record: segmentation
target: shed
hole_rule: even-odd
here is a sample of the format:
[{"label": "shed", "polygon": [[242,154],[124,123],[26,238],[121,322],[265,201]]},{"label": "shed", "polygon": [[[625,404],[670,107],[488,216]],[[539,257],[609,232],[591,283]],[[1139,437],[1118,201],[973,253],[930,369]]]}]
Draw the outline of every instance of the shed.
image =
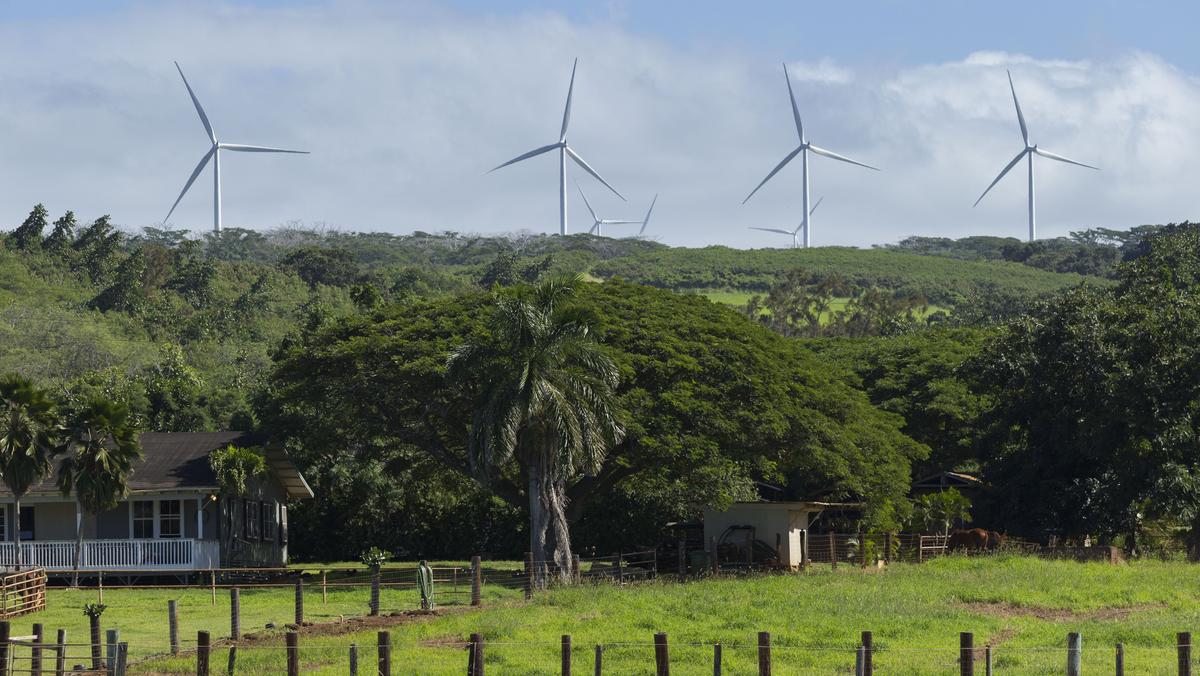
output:
[{"label": "shed", "polygon": [[822,512],[833,509],[860,509],[865,506],[861,503],[842,503],[795,501],[761,502],[735,502],[725,510],[706,509],[704,516],[704,536],[706,545],[711,546],[715,539],[719,547],[722,542],[734,542],[743,546],[748,536],[778,552],[780,566],[797,569],[802,563],[804,556],[803,533],[809,530]]}]

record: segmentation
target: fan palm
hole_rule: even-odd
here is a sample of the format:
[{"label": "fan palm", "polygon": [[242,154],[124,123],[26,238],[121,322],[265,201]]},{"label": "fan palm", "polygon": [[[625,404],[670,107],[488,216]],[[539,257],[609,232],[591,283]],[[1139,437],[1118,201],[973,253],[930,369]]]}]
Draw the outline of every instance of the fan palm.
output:
[{"label": "fan palm", "polygon": [[16,558],[17,566],[24,564],[20,538],[21,532],[20,521],[21,499],[36,484],[51,474],[55,456],[61,452],[59,422],[54,403],[46,392],[36,387],[30,380],[18,375],[8,375],[0,379],[0,475],[14,497]]},{"label": "fan palm", "polygon": [[[136,428],[131,424],[128,410],[125,405],[102,398],[93,398],[69,418],[66,433],[69,454],[59,469],[57,484],[63,495],[74,494],[82,510],[91,515],[114,509],[128,493],[128,478],[134,463],[142,454]],[[83,531],[77,526],[75,560],[75,582],[81,563]]]},{"label": "fan palm", "polygon": [[617,367],[597,342],[588,317],[569,301],[583,281],[580,277],[557,277],[533,287],[525,287],[497,296],[489,337],[454,350],[448,361],[450,378],[467,386],[475,386],[476,397],[467,448],[474,469],[485,477],[515,461],[526,480],[530,514],[530,544],[539,578],[544,576],[545,562],[553,560],[565,581],[569,577],[572,560],[566,511],[565,489],[584,474],[597,472],[608,451],[623,438],[614,395],[618,379]]}]

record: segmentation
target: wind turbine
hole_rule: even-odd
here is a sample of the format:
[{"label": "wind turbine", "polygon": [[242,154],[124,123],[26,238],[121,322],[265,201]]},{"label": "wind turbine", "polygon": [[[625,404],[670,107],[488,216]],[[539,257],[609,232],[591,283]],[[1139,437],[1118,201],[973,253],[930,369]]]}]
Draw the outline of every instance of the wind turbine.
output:
[{"label": "wind turbine", "polygon": [[[767,228],[750,226],[749,229],[782,234],[791,236],[793,241],[792,248],[799,248],[798,236],[800,232],[804,227],[804,221],[793,230],[787,230],[772,228]],[[813,206],[809,212],[810,217],[823,200],[822,196]]]},{"label": "wind turbine", "polygon": [[576,181],[576,185],[594,222],[588,233],[603,237],[602,227],[606,225],[613,225],[636,224],[640,223],[639,221],[604,219],[599,218],[590,203],[580,185]]},{"label": "wind turbine", "polygon": [[559,150],[560,226],[560,235],[568,235],[567,200],[566,177],[567,169],[568,156],[582,168],[623,200],[626,199],[593,169],[586,162],[582,157],[569,146],[566,137],[569,124],[573,91],[573,86],[578,59],[574,61],[559,139],[556,143],[543,146],[520,155],[492,169],[488,173],[532,157],[554,150]]},{"label": "wind turbine", "polygon": [[1003,169],[976,201],[973,206],[977,206],[983,198],[1021,159],[1028,157],[1028,241],[1034,241],[1036,236],[1035,188],[1034,155],[1039,155],[1046,158],[1091,169],[1098,170],[1098,167],[1091,166],[1039,148],[1036,144],[1030,144],[1027,126],[1016,94],[1010,71],[1007,71],[1011,90],[1018,120],[1025,147]]},{"label": "wind turbine", "polygon": [[646,229],[650,217],[657,200],[658,194],[656,194],[652,200],[638,233],[635,237],[642,238]]},{"label": "wind turbine", "polygon": [[785,62],[783,67],[788,88],[791,106],[800,144],[783,159],[743,201],[744,205],[763,185],[799,154],[802,160],[802,169],[803,191],[802,195],[803,219],[801,226],[803,233],[803,245],[806,249],[810,245],[811,219],[810,194],[808,164],[808,154],[811,153],[874,170],[879,171],[876,167],[871,166],[809,143],[806,138]]},{"label": "wind turbine", "polygon": [[310,154],[306,151],[289,150],[262,146],[224,143],[219,142],[206,114],[177,62],[174,62],[178,70],[212,145],[209,150],[202,158],[192,173],[164,221],[168,220],[175,209],[210,159],[213,161],[214,189],[214,232],[220,233],[222,229],[222,211],[219,151],[224,150],[240,152]]}]

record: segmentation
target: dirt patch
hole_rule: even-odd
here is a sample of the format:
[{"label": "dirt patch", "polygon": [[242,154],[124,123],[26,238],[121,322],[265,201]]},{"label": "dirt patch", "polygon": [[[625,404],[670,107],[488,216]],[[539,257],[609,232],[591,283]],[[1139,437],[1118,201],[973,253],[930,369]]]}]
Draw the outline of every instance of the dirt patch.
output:
[{"label": "dirt patch", "polygon": [[1005,602],[970,602],[957,604],[959,607],[978,613],[1000,617],[1029,617],[1054,622],[1061,622],[1085,620],[1119,620],[1136,613],[1160,609],[1167,606],[1163,603],[1155,603],[1139,604],[1131,606],[1115,607],[1084,611],[1033,606],[1019,606]]}]

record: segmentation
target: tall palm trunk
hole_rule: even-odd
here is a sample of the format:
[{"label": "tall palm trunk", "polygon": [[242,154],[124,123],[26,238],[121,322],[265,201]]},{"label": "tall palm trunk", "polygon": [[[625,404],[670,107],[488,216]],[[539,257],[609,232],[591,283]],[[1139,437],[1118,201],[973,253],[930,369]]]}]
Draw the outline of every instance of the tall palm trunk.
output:
[{"label": "tall palm trunk", "polygon": [[82,566],[83,546],[83,525],[81,519],[77,519],[76,528],[76,543],[74,555],[74,562],[71,586],[74,588],[78,588],[79,572]]},{"label": "tall palm trunk", "polygon": [[564,483],[560,481],[548,481],[546,495],[548,499],[547,507],[553,559],[558,569],[561,582],[568,585],[573,580],[573,559],[570,545],[568,524],[565,509],[566,504]]},{"label": "tall palm trunk", "polygon": [[549,512],[546,508],[545,490],[546,476],[544,462],[536,461],[529,464],[528,473],[528,493],[530,516],[530,548],[533,558],[533,569],[530,573],[535,584],[540,587],[544,586],[547,576],[548,546],[547,537]]},{"label": "tall palm trunk", "polygon": [[16,551],[16,563],[17,567],[23,566],[23,554],[21,544],[21,525],[20,520],[21,504],[21,498],[19,494],[14,495],[14,506],[15,514],[14,521],[15,525],[14,532],[14,536]]}]

